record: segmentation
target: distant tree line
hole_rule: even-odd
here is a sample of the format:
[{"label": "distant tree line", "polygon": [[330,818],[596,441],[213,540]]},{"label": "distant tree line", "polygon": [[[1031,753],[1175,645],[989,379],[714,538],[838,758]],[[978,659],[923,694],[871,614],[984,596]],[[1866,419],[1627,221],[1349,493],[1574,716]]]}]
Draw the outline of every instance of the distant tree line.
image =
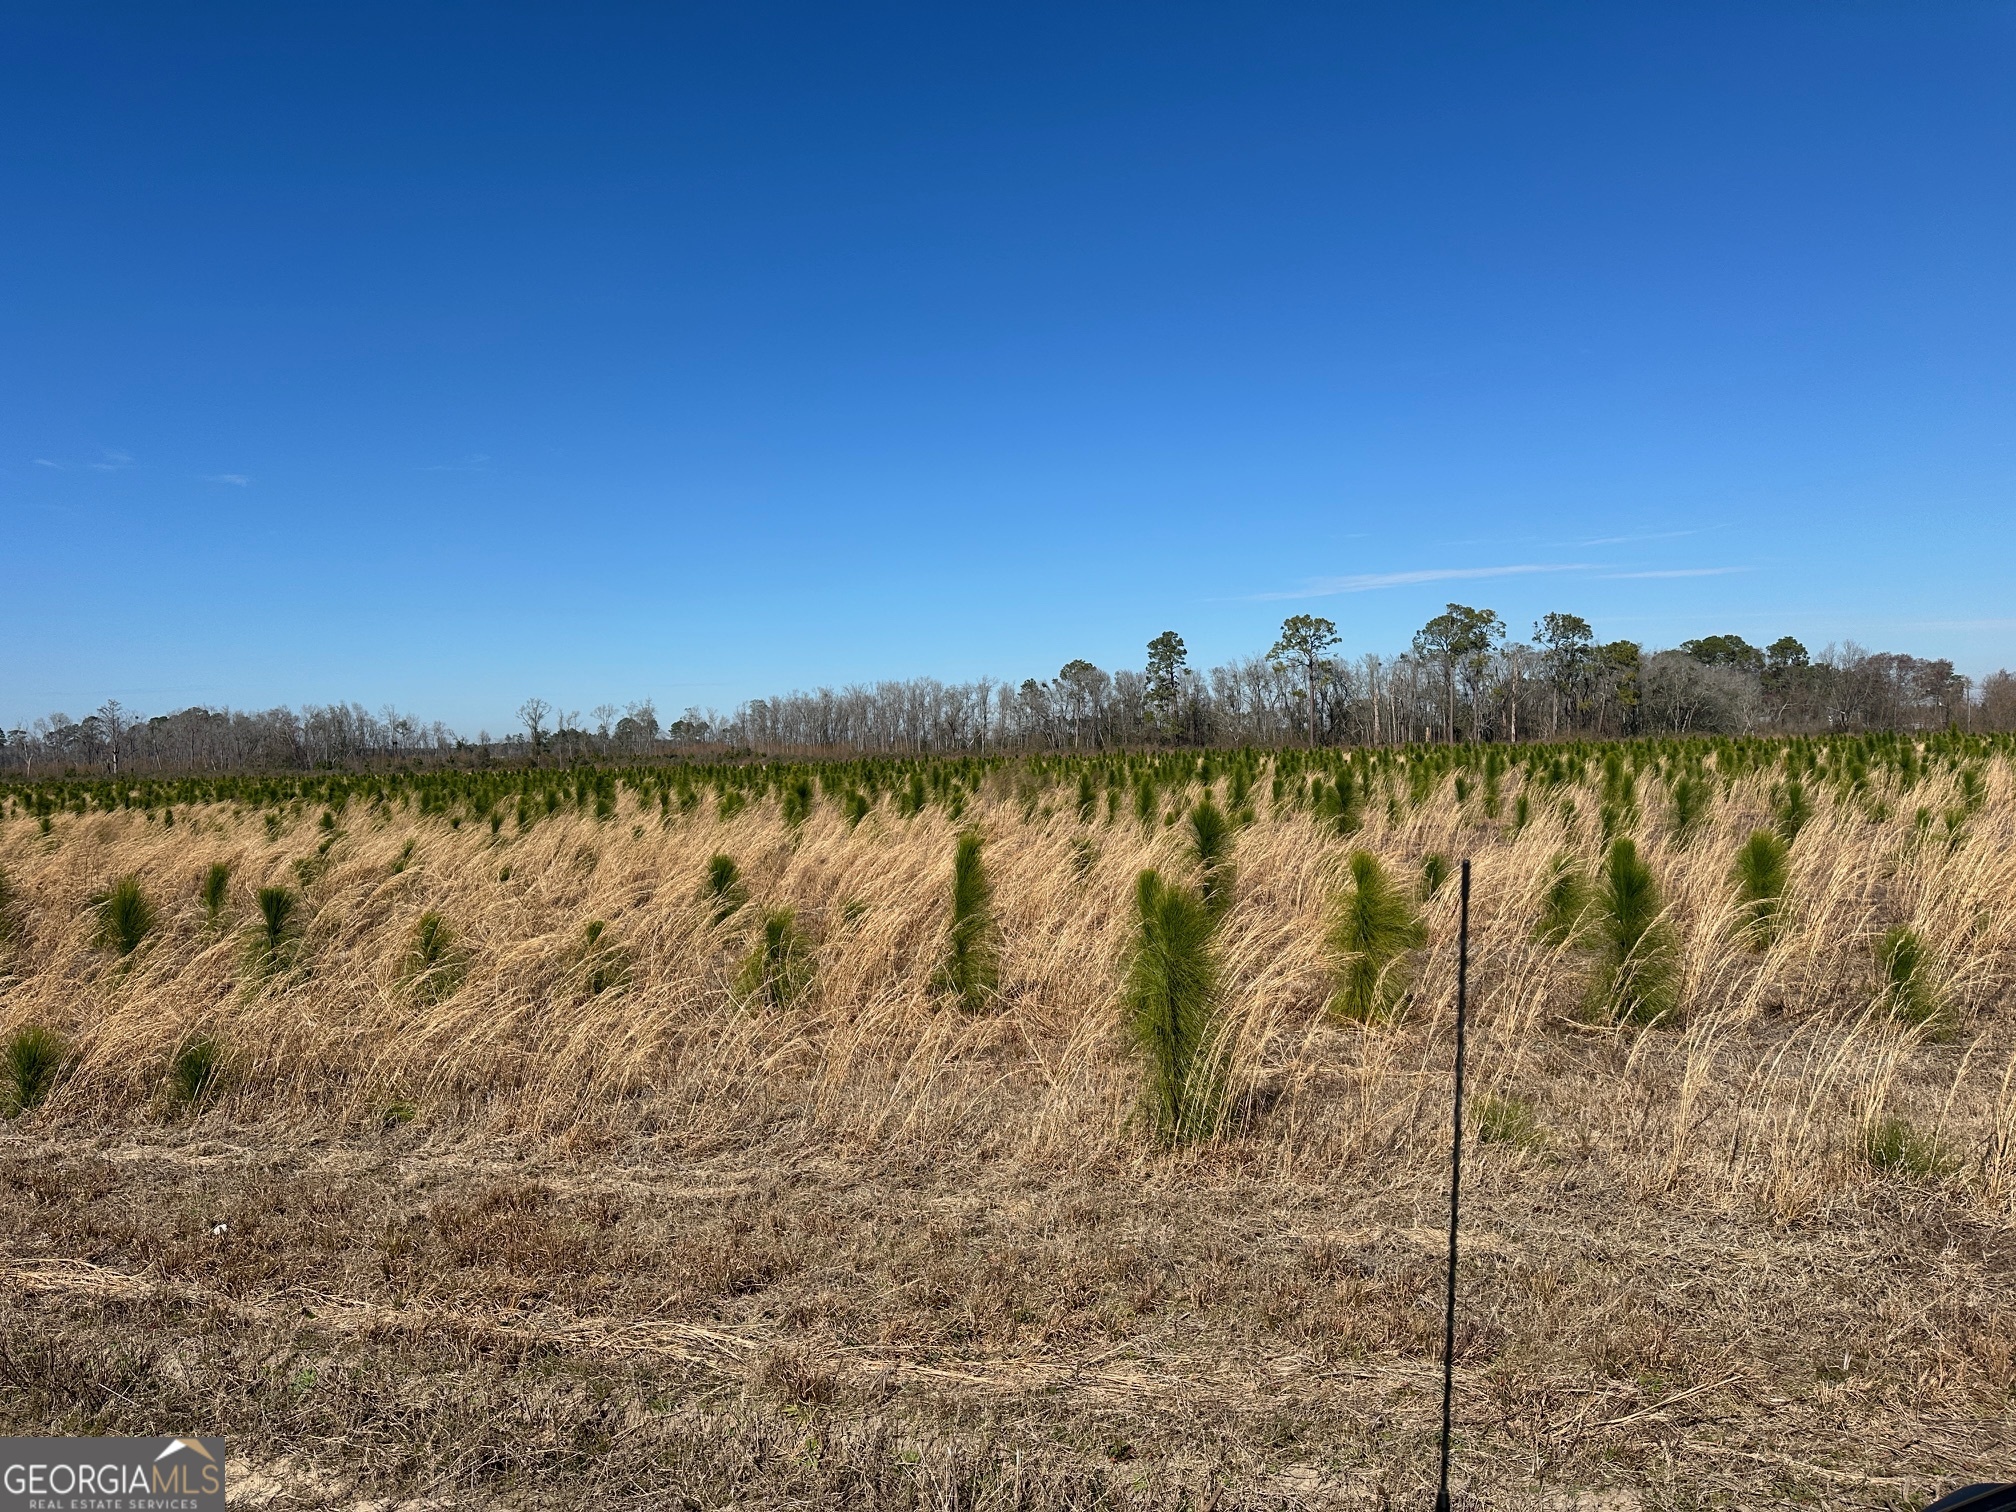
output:
[{"label": "distant tree line", "polygon": [[519,728],[494,741],[486,730],[472,739],[386,708],[375,716],[356,703],[249,712],[195,707],[144,719],[111,701],[79,721],[59,712],[0,734],[0,768],[15,771],[208,771],[470,764],[502,759],[549,764],[686,754],[1085,750],[1174,745],[1341,745],[1707,734],[2016,729],[2016,677],[2000,670],[1974,685],[1946,660],[1831,645],[1816,655],[1789,635],[1760,648],[1733,634],[1712,635],[1653,652],[1630,640],[1601,641],[1581,616],[1550,612],[1516,641],[1496,611],[1450,603],[1395,654],[1342,655],[1335,623],[1314,615],[1290,616],[1270,651],[1202,671],[1191,666],[1182,636],[1167,630],[1148,643],[1143,668],[1106,670],[1074,658],[1050,678],[948,684],[926,677],[753,699],[728,714],[694,708],[663,726],[651,701],[595,708],[587,719],[535,696],[518,709]]},{"label": "distant tree line", "polygon": [[448,761],[463,743],[441,722],[426,724],[388,708],[375,717],[356,703],[249,711],[195,707],[149,718],[135,715],[113,699],[80,720],[59,712],[34,721],[32,727],[0,730],[0,767],[33,775],[43,770],[176,771],[348,768],[372,762]]},{"label": "distant tree line", "polygon": [[1998,671],[1975,687],[1946,660],[1867,651],[1849,642],[1814,654],[1789,635],[1760,648],[1735,635],[1714,635],[1655,652],[1629,640],[1600,641],[1586,619],[1554,612],[1535,623],[1530,641],[1514,641],[1496,611],[1451,603],[1396,654],[1341,655],[1335,623],[1309,614],[1290,617],[1269,652],[1200,671],[1190,666],[1182,637],[1170,630],[1148,643],[1145,667],[1108,672],[1084,660],[1069,661],[1049,680],[950,684],[919,678],[753,700],[726,717],[690,710],[666,732],[676,744],[740,745],[763,751],[929,751],[1078,749],[1156,745],[1339,745],[1705,734],[2016,729],[2016,677]]}]

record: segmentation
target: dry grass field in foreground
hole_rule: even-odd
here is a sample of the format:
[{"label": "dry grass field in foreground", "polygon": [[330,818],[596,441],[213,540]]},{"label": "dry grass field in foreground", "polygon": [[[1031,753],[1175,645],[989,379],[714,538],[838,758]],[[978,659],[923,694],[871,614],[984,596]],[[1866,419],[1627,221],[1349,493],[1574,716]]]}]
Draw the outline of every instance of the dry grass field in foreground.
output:
[{"label": "dry grass field in foreground", "polygon": [[[1541,800],[1521,831],[1440,797],[1371,811],[1355,836],[1267,807],[1234,838],[1232,902],[1215,932],[1229,1085],[1223,1134],[1174,1148],[1153,1138],[1119,1007],[1142,866],[1193,879],[1183,824],[1083,820],[990,788],[952,819],[815,811],[790,828],[774,808],[547,816],[521,834],[364,802],[271,824],[227,805],[0,822],[10,938],[0,1025],[60,1033],[68,1060],[45,1100],[0,1126],[0,1427],[11,1433],[225,1432],[247,1506],[1427,1507],[1434,1465],[1456,889],[1429,898],[1411,997],[1393,1022],[1335,1018],[1327,931],[1358,847],[1411,887],[1428,853],[1476,857],[1472,1128],[1456,1409],[1459,1503],[1473,1507],[1914,1506],[1939,1487],[2016,1472],[2016,1087],[2009,1008],[2016,926],[2010,773],[1996,765],[1953,833],[1821,797],[1793,847],[1785,912],[1761,949],[1742,933],[1730,866],[1772,801],[1764,778],[1738,780],[1680,846],[1653,791],[1633,824],[1679,944],[1678,1010],[1647,1028],[1591,1015],[1586,951],[1534,937],[1558,852],[1599,860],[1600,838]],[[998,994],[969,1012],[939,986],[956,832],[982,831],[1001,951]],[[735,988],[768,911],[788,905],[805,940],[808,981],[781,1003]],[[129,954],[105,936],[100,896],[131,875],[154,914]],[[725,918],[704,884],[716,852],[736,860],[747,901]],[[1878,941],[1912,930],[1910,1012],[1884,972]],[[256,890],[272,885],[301,899],[265,951]],[[213,863],[230,865],[213,917],[200,888]]]}]

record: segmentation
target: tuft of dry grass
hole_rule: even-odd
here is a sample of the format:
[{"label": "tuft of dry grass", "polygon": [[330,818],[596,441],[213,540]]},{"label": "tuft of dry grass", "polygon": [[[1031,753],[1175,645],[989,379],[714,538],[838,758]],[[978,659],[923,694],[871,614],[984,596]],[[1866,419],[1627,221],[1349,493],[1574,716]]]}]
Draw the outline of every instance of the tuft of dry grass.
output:
[{"label": "tuft of dry grass", "polygon": [[[2016,963],[2016,794],[2004,766],[1928,777],[1880,811],[1803,788],[1797,825],[1773,773],[1667,789],[1613,773],[1606,822],[1637,842],[1675,970],[1672,1005],[1651,1027],[1586,1014],[1604,960],[1579,927],[1547,928],[1562,876],[1600,877],[1608,856],[1596,788],[1528,789],[1507,772],[1488,807],[1442,787],[1370,789],[1347,835],[1328,810],[1205,790],[1149,792],[1151,815],[1214,798],[1237,810],[1212,936],[1227,1118],[1223,1137],[1174,1147],[1144,1138],[1122,995],[1142,870],[1201,885],[1194,835],[1071,788],[992,780],[947,806],[778,798],[643,808],[629,794],[499,827],[355,800],[329,824],[180,804],[172,831],[128,811],[0,820],[9,949],[0,966],[0,1037],[32,1024],[65,1046],[64,1074],[8,1124],[0,1164],[9,1299],[0,1304],[0,1425],[21,1434],[218,1423],[295,1505],[396,1494],[529,1506],[682,1492],[692,1505],[1073,1505],[1364,1506],[1419,1498],[1430,1469],[1456,897],[1447,887],[1421,901],[1406,1015],[1332,1016],[1341,961],[1329,940],[1357,849],[1409,878],[1432,856],[1473,858],[1473,1053],[1481,1119],[1457,1406],[1470,1505],[1537,1507],[1609,1487],[1665,1504],[1889,1506],[2006,1463],[2016,1374],[2016,1044],[2006,1014]],[[939,990],[948,924],[947,857],[984,830],[996,979],[981,1015]],[[145,950],[105,951],[91,901],[128,876],[155,906]],[[1793,831],[1765,933],[1732,870],[1756,831]],[[790,919],[790,991],[737,981]],[[269,950],[251,898],[280,887],[299,897]],[[1964,844],[1915,823],[1914,807],[1966,813]],[[1910,937],[1912,1000],[1938,1012],[1897,1011],[1899,930]],[[193,1095],[174,1095],[192,1044],[217,1052]]]}]

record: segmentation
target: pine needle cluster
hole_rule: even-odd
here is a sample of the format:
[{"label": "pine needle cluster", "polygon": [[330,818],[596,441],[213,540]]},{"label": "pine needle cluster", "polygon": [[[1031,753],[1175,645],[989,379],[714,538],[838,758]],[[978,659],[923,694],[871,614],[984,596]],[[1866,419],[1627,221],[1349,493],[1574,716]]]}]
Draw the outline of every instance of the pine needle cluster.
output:
[{"label": "pine needle cluster", "polygon": [[700,896],[712,906],[711,922],[716,925],[723,923],[744,905],[747,899],[746,890],[741,883],[738,864],[725,853],[715,853],[709,860]]},{"label": "pine needle cluster", "polygon": [[44,1025],[28,1024],[18,1028],[8,1037],[0,1063],[4,1063],[4,1085],[0,1085],[0,1116],[11,1117],[32,1110],[46,1100],[60,1078],[68,1057],[67,1046],[62,1034]]},{"label": "pine needle cluster", "polygon": [[1583,869],[1572,855],[1558,852],[1550,863],[1549,879],[1543,893],[1541,914],[1534,931],[1536,942],[1552,947],[1576,947],[1586,943],[1592,920],[1593,891]]},{"label": "pine needle cluster", "polygon": [[998,987],[998,953],[992,905],[993,894],[982,857],[983,837],[970,829],[958,836],[955,849],[950,918],[945,956],[939,971],[939,987],[953,994],[968,1011],[977,1011],[988,1005]]},{"label": "pine needle cluster", "polygon": [[734,984],[738,997],[745,1002],[783,1010],[797,1003],[809,989],[815,973],[811,943],[797,925],[795,911],[787,906],[765,911],[760,934],[742,964]]},{"label": "pine needle cluster", "polygon": [[1230,861],[1233,829],[1222,811],[1208,796],[1194,806],[1189,817],[1190,840],[1201,878],[1201,899],[1214,920],[1229,907],[1232,901],[1234,872]]},{"label": "pine needle cluster", "polygon": [[1739,930],[1755,950],[1762,950],[1775,937],[1790,877],[1788,844],[1771,830],[1757,829],[1739,850],[1733,868],[1739,908]]},{"label": "pine needle cluster", "polygon": [[120,878],[111,889],[93,900],[98,918],[98,940],[101,946],[123,956],[131,955],[155,927],[157,920],[155,909],[145,893],[137,875],[130,874]]},{"label": "pine needle cluster", "polygon": [[1932,956],[1921,936],[1907,925],[1897,925],[1885,932],[1876,945],[1876,957],[1880,975],[1879,1000],[1893,1017],[1912,1024],[1931,1024],[1940,1018],[1944,1007],[1935,984]]},{"label": "pine needle cluster", "polygon": [[172,1057],[168,1067],[167,1089],[171,1104],[183,1110],[195,1112],[222,1090],[228,1068],[228,1057],[224,1043],[213,1035],[198,1033],[184,1040]]},{"label": "pine needle cluster", "polygon": [[1413,979],[1411,953],[1424,945],[1426,930],[1412,903],[1388,876],[1375,855],[1360,850],[1349,858],[1353,888],[1344,896],[1329,935],[1329,944],[1340,963],[1329,1011],[1341,1018],[1365,1023],[1394,1017]]},{"label": "pine needle cluster", "polygon": [[1595,900],[1594,935],[1598,959],[1590,984],[1589,1006],[1593,1012],[1643,1026],[1667,1018],[1677,1007],[1680,979],[1677,945],[1655,878],[1628,836],[1613,840]]},{"label": "pine needle cluster", "polygon": [[1136,899],[1139,935],[1128,965],[1124,999],[1127,1026],[1149,1070],[1146,1106],[1158,1136],[1174,1144],[1216,1133],[1224,1111],[1225,1067],[1216,1003],[1218,980],[1212,945],[1214,920],[1199,894],[1164,880],[1154,869],[1146,869],[1137,878]]},{"label": "pine needle cluster", "polygon": [[231,869],[229,863],[220,861],[211,863],[204,874],[199,891],[208,924],[214,928],[221,925],[227,901]]},{"label": "pine needle cluster", "polygon": [[267,886],[259,889],[254,897],[260,918],[247,938],[246,951],[247,964],[256,976],[269,976],[282,970],[292,963],[297,942],[294,920],[299,904],[299,896],[283,886]]},{"label": "pine needle cluster", "polygon": [[402,965],[402,978],[415,1001],[424,1004],[436,1003],[453,994],[466,976],[468,967],[466,955],[458,945],[454,932],[440,912],[428,909],[415,922],[407,955]]},{"label": "pine needle cluster", "polygon": [[605,922],[598,919],[587,922],[579,948],[576,975],[590,998],[630,987],[634,968],[632,952],[609,933]]}]

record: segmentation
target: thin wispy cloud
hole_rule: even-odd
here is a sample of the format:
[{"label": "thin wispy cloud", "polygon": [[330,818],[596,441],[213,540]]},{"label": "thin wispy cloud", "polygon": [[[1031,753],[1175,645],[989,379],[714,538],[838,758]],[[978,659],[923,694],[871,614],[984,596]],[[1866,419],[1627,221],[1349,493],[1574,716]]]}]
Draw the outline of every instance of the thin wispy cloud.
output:
[{"label": "thin wispy cloud", "polygon": [[1714,567],[1649,570],[1609,573],[1600,574],[1604,579],[1613,580],[1648,579],[1681,579],[1719,576],[1747,572],[1754,569],[1744,566]]},{"label": "thin wispy cloud", "polygon": [[1587,547],[1616,545],[1687,538],[1699,533],[1692,529],[1597,538],[1576,541],[1572,544]]},{"label": "thin wispy cloud", "polygon": [[1421,569],[1393,572],[1350,575],[1316,579],[1300,589],[1262,593],[1252,597],[1264,602],[1339,595],[1443,581],[1476,580],[1535,574],[1589,571],[1591,563],[1522,563],[1479,567]]},{"label": "thin wispy cloud", "polygon": [[135,460],[131,454],[119,449],[103,449],[100,454],[100,459],[80,464],[42,457],[33,458],[34,465],[58,471],[72,470],[80,466],[87,470],[102,472],[115,472],[125,470],[133,466]]},{"label": "thin wispy cloud", "polygon": [[251,480],[249,475],[234,473],[223,473],[211,475],[202,475],[203,481],[233,485],[241,488],[248,486]]}]

